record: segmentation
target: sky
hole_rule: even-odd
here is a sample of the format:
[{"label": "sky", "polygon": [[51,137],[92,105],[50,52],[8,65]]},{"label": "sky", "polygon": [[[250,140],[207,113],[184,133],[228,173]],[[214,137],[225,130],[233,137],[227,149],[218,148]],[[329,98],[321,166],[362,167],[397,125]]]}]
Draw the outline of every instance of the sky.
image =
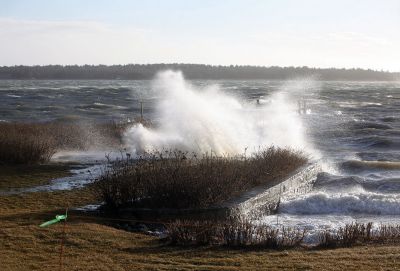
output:
[{"label": "sky", "polygon": [[351,68],[366,68],[400,72],[400,0],[199,0],[44,0],[0,0],[0,65],[92,64],[165,63],[192,63],[222,65],[296,66]]}]

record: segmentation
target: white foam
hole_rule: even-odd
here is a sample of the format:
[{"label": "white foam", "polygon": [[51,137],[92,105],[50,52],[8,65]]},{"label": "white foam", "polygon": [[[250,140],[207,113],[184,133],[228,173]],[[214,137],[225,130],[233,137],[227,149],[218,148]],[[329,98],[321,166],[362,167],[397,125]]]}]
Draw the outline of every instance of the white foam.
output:
[{"label": "white foam", "polygon": [[60,151],[52,156],[51,161],[56,162],[68,163],[69,162],[77,162],[87,164],[107,161],[107,157],[112,160],[117,158],[121,158],[121,154],[117,151],[103,150],[87,150],[85,151]]},{"label": "white foam", "polygon": [[6,96],[14,98],[20,98],[21,96],[20,95],[6,94]]},{"label": "white foam", "polygon": [[134,126],[127,131],[125,137],[126,142],[133,152],[137,151],[161,149],[177,149],[200,152],[207,152],[212,151],[218,154],[232,154],[243,153],[247,147],[249,152],[257,150],[261,147],[273,145],[281,147],[287,147],[304,150],[311,152],[312,148],[307,142],[304,136],[304,129],[300,118],[297,113],[296,103],[291,103],[288,92],[280,92],[273,94],[268,98],[269,102],[258,106],[253,103],[246,103],[235,97],[221,92],[218,86],[214,85],[202,88],[196,87],[184,80],[181,72],[166,71],[159,74],[153,83],[152,91],[157,91],[162,97],[156,107],[155,116],[161,121],[158,128],[147,128],[140,124]]},{"label": "white foam", "polygon": [[324,214],[364,214],[387,215],[400,215],[400,194],[388,194],[369,192],[366,191],[360,187],[356,187],[346,192],[332,193],[321,191],[311,193],[292,199],[282,201],[279,209],[281,213],[296,214],[317,215]]}]

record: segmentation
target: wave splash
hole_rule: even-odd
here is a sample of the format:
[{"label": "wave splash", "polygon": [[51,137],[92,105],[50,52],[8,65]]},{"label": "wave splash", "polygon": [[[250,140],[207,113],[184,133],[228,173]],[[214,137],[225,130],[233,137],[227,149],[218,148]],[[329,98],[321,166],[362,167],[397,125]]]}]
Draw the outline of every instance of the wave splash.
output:
[{"label": "wave splash", "polygon": [[133,152],[147,151],[165,149],[176,149],[199,152],[207,152],[212,151],[218,154],[234,154],[243,153],[247,148],[249,153],[256,151],[260,148],[272,145],[280,147],[287,147],[308,151],[312,149],[305,139],[303,125],[296,111],[296,103],[292,103],[288,94],[281,92],[272,94],[267,103],[247,103],[238,98],[223,92],[216,85],[204,87],[197,87],[184,80],[181,72],[167,71],[158,74],[152,85],[153,90],[160,94],[162,98],[156,107],[155,115],[160,124],[152,129],[139,124],[130,128],[125,135],[125,139]]}]

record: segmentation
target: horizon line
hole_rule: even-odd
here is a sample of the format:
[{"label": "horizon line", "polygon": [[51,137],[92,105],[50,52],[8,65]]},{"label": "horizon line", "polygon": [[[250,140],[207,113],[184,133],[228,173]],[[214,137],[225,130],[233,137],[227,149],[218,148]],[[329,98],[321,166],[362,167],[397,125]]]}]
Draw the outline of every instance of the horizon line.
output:
[{"label": "horizon line", "polygon": [[62,67],[75,66],[81,67],[88,66],[108,66],[106,67],[115,66],[120,66],[139,65],[143,66],[150,65],[195,65],[217,67],[245,67],[266,68],[274,68],[272,67],[281,68],[304,68],[318,70],[360,70],[377,72],[384,73],[400,73],[400,71],[381,70],[370,68],[366,68],[354,67],[350,68],[340,67],[316,67],[304,65],[302,66],[291,66],[269,65],[270,66],[264,65],[235,64],[224,65],[216,64],[192,63],[184,63],[174,62],[164,63],[161,62],[157,63],[137,63],[115,64],[38,64],[26,65],[22,64],[6,65],[1,65],[0,68],[21,67],[21,66],[26,67],[35,67],[58,66],[64,66]]}]

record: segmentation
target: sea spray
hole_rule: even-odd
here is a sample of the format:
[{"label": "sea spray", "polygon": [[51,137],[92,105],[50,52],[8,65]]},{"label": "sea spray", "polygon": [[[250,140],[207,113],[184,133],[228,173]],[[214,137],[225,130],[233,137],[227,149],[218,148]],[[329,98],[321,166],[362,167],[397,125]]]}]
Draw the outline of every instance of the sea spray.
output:
[{"label": "sea spray", "polygon": [[150,128],[137,123],[127,131],[125,135],[126,142],[133,152],[148,151],[164,149],[178,149],[203,153],[212,151],[218,154],[235,154],[256,151],[260,148],[271,146],[285,147],[311,152],[311,147],[305,139],[303,126],[297,111],[296,103],[290,101],[287,92],[278,92],[271,95],[266,103],[260,104],[245,102],[231,95],[222,92],[217,85],[202,87],[197,87],[184,80],[182,73],[173,71],[165,71],[158,74],[152,84],[152,91],[156,91],[161,97],[155,109],[155,116],[159,122],[159,126]]}]

